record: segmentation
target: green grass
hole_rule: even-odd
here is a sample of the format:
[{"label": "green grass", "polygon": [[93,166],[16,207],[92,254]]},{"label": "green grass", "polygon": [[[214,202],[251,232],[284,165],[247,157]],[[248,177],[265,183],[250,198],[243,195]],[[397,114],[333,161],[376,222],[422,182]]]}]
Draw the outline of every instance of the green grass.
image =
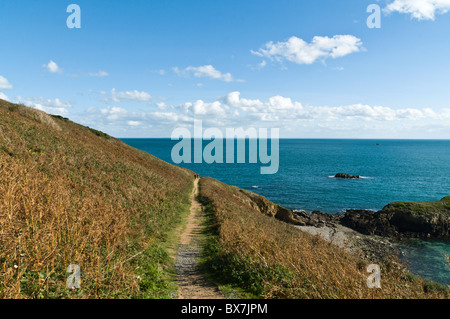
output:
[{"label": "green grass", "polygon": [[17,104],[13,104],[9,106],[8,109],[10,112],[16,112],[17,110],[17,109],[21,106]]},{"label": "green grass", "polygon": [[204,211],[204,225],[203,256],[200,262],[201,269],[207,276],[210,280],[216,284],[221,292],[226,296],[248,299],[258,299],[263,298],[269,293],[267,285],[268,282],[276,286],[289,286],[294,276],[290,269],[280,264],[270,265],[257,259],[235,253],[222,246],[219,237],[219,231],[220,223],[215,216],[215,207],[207,197],[198,196],[198,201],[203,205]]},{"label": "green grass", "polygon": [[93,134],[97,136],[108,140],[108,139],[112,138],[107,134],[105,133],[92,128],[88,128]]},{"label": "green grass", "polygon": [[171,269],[173,263],[166,249],[159,245],[153,245],[137,257],[135,262],[136,268],[135,272],[139,283],[140,291],[135,297],[142,299],[170,299],[176,291],[177,287],[175,284],[175,279],[173,275],[173,269]]},{"label": "green grass", "polygon": [[70,121],[68,120],[70,119],[61,116],[59,115],[50,115],[55,119],[56,119],[66,122]]},{"label": "green grass", "polygon": [[171,256],[169,251],[175,251],[180,239],[180,235],[185,227],[185,221],[190,212],[191,200],[189,192],[184,192],[184,197],[179,200],[178,212],[174,215],[175,218],[172,224],[168,225],[163,231],[165,235],[163,240],[153,245],[136,259],[136,275],[140,277],[138,279],[140,286],[140,293],[134,298],[145,299],[172,299],[177,295],[178,287],[176,283],[177,279],[177,275],[175,267],[176,256]]},{"label": "green grass", "polygon": [[391,211],[398,211],[406,213],[410,213],[419,216],[438,213],[442,214],[446,214],[450,216],[450,196],[448,196],[443,198],[439,201],[417,202],[394,202],[384,207],[383,210],[388,212]]},{"label": "green grass", "polygon": [[252,275],[250,273],[245,276],[239,275],[244,272],[248,265],[244,263],[236,263],[235,261],[237,258],[231,254],[224,256],[221,252],[221,248],[219,238],[219,225],[215,216],[214,208],[210,201],[205,197],[197,196],[197,200],[202,204],[203,210],[203,219],[202,217],[203,229],[201,243],[203,249],[202,256],[199,260],[199,268],[209,281],[215,284],[223,295],[227,297],[243,299],[252,299],[261,298],[261,293],[257,291],[259,289],[250,288],[253,284],[249,281]]}]

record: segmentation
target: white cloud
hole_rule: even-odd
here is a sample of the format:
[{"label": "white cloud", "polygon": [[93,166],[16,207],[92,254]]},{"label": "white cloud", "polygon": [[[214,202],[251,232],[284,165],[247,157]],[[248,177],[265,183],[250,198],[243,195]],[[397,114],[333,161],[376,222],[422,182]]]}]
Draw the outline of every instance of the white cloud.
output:
[{"label": "white cloud", "polygon": [[281,62],[281,61],[285,59],[291,62],[299,64],[311,64],[319,60],[325,61],[328,58],[336,58],[343,57],[352,53],[358,52],[362,50],[362,41],[358,38],[352,35],[336,35],[331,38],[319,36],[315,36],[310,44],[302,39],[294,36],[290,38],[285,42],[270,42],[266,43],[265,48],[262,48],[257,51],[251,51],[252,54]]},{"label": "white cloud", "polygon": [[226,111],[229,107],[225,105],[219,101],[216,101],[211,103],[207,103],[201,100],[198,100],[192,104],[192,109],[194,114],[197,115],[207,115],[224,116],[226,115]]},{"label": "white cloud", "polygon": [[252,100],[240,98],[240,92],[231,92],[223,100],[225,104],[249,113],[270,115],[269,118],[274,116],[285,121],[303,119],[314,119],[326,121],[341,120],[385,121],[406,120],[436,119],[449,118],[450,115],[446,109],[440,115],[430,108],[418,109],[414,108],[394,109],[389,107],[379,106],[373,106],[362,104],[356,104],[344,106],[331,107],[327,106],[309,106],[282,96],[275,96],[271,97],[265,102],[258,100]]},{"label": "white cloud", "polygon": [[50,73],[61,73],[63,72],[55,62],[51,60],[48,64],[44,64],[43,67],[47,69]]},{"label": "white cloud", "polygon": [[194,121],[194,118],[186,115],[173,112],[153,112],[149,114],[152,119],[155,120],[161,121],[170,122],[174,124],[179,125],[183,122],[189,123]]},{"label": "white cloud", "polygon": [[213,79],[221,80],[227,82],[233,82],[234,80],[233,76],[229,73],[223,73],[217,70],[211,65],[206,65],[197,67],[189,66],[182,71],[178,67],[174,67],[173,70],[177,75],[182,76],[186,76],[190,74],[198,78],[205,77]]},{"label": "white cloud", "polygon": [[1,76],[0,77],[0,90],[13,89],[13,87],[5,77]]},{"label": "white cloud", "polygon": [[105,115],[108,120],[117,120],[125,117],[128,115],[128,111],[125,109],[118,107],[109,107],[100,110],[101,114]]},{"label": "white cloud", "polygon": [[0,99],[4,100],[9,101],[9,99],[7,95],[2,92],[1,91],[4,90],[13,89],[13,87],[10,83],[5,77],[1,76],[0,75]]},{"label": "white cloud", "polygon": [[4,93],[0,92],[0,99],[7,101],[9,101],[8,95],[7,97]]},{"label": "white cloud", "polygon": [[[356,104],[337,106],[318,106],[308,105],[284,96],[276,95],[263,100],[242,97],[240,92],[236,91],[209,101],[200,99],[175,106],[160,102],[156,103],[157,111],[129,111],[123,107],[111,106],[98,110],[91,110],[86,113],[86,119],[100,127],[111,127],[122,132],[135,132],[132,134],[170,136],[170,130],[179,127],[191,127],[194,118],[203,120],[204,127],[216,127],[220,128],[233,127],[274,127],[283,128],[283,134],[287,137],[311,137],[406,138],[413,136],[423,138],[427,136],[432,137],[444,134],[450,134],[450,109],[436,110],[429,108],[396,108],[376,105]],[[435,128],[435,135],[427,135],[428,130]],[[152,126],[151,132],[144,130]]]},{"label": "white cloud", "polygon": [[130,126],[139,126],[143,123],[142,122],[138,121],[131,121],[131,120],[126,123]]},{"label": "white cloud", "polygon": [[91,108],[86,111],[91,119],[95,119],[94,122],[98,123],[96,124],[111,125],[122,124],[135,127],[143,125],[148,113],[143,112],[139,112],[129,111],[125,108],[114,106],[110,106],[101,109]]},{"label": "white cloud", "polygon": [[99,71],[95,73],[89,73],[89,76],[94,77],[105,77],[109,76],[109,73],[105,71],[99,70],[101,71]]},{"label": "white cloud", "polygon": [[410,14],[412,18],[419,20],[435,20],[436,14],[443,14],[447,13],[450,9],[450,0],[395,0],[389,4],[384,10],[387,13],[397,12],[405,14]]},{"label": "white cloud", "polygon": [[198,118],[219,120],[230,125],[242,125],[242,123],[272,123],[272,125],[285,127],[291,125],[295,126],[303,122],[315,122],[316,124],[330,122],[353,124],[382,122],[430,120],[437,121],[450,118],[450,109],[443,110],[439,113],[429,108],[420,109],[412,108],[395,109],[383,106],[373,106],[362,104],[356,104],[341,106],[316,106],[306,105],[287,97],[279,96],[273,96],[264,101],[257,99],[248,99],[240,97],[240,92],[232,92],[214,102],[206,102],[202,100],[198,100],[192,103],[188,102],[178,108],[184,115]]},{"label": "white cloud", "polygon": [[[162,110],[168,108],[163,102],[159,103],[162,111],[137,111],[129,110],[123,107],[114,106],[110,106],[102,108],[91,107],[86,110],[79,122],[84,124],[106,132],[111,132],[111,134],[124,137],[129,133],[135,136],[139,135],[143,137],[156,136],[162,131],[168,132],[171,129],[181,125],[188,125],[193,122],[193,118],[180,112],[175,112],[171,110]],[[164,133],[161,137],[167,136],[167,132],[165,136]],[[175,109],[174,107],[170,106],[171,109]]]},{"label": "white cloud", "polygon": [[166,106],[165,102],[157,102],[156,105],[158,108],[158,109],[162,110],[166,110],[167,108],[167,104]]},{"label": "white cloud", "polygon": [[[132,91],[121,92],[117,92],[115,88],[114,87],[111,91],[111,96],[106,98],[105,100],[107,101],[120,102],[126,100],[126,101],[130,101],[149,102],[152,98],[152,97],[149,93],[142,91],[141,92],[136,90]],[[107,93],[102,91],[101,94],[106,95],[106,94]]]},{"label": "white cloud", "polygon": [[40,97],[23,98],[20,96],[17,97],[18,102],[30,107],[43,111],[47,113],[61,115],[67,115],[70,111],[68,109],[72,107],[71,103],[63,101],[58,98],[54,99],[47,99]]},{"label": "white cloud", "polygon": [[266,60],[264,60],[259,64],[258,65],[259,70],[260,69],[265,67],[267,64]]}]

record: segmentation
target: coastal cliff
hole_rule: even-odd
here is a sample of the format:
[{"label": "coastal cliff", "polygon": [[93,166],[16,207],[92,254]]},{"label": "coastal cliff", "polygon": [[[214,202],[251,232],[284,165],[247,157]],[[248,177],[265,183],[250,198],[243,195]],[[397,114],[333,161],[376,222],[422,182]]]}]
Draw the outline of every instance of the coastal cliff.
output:
[{"label": "coastal cliff", "polygon": [[344,225],[356,230],[364,234],[384,236],[394,238],[403,238],[408,237],[449,240],[450,238],[450,196],[446,196],[439,201],[421,202],[396,202],[388,204],[381,210],[376,212],[364,210],[348,210],[340,221]]},{"label": "coastal cliff", "polygon": [[349,209],[342,214],[329,214],[319,211],[313,211],[311,214],[303,211],[293,211],[293,216],[286,214],[285,215],[290,216],[291,223],[297,225],[317,227],[341,225],[352,229],[362,234],[369,235],[377,235],[392,239],[413,238],[431,239],[450,240],[450,196],[446,196],[439,201],[419,202],[394,202],[387,205],[380,211]]}]

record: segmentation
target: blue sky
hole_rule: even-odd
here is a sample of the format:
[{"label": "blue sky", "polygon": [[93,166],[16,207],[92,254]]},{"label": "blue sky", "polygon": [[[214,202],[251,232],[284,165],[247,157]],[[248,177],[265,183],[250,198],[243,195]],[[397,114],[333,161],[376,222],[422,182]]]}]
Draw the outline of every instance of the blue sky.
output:
[{"label": "blue sky", "polygon": [[[3,0],[0,4],[0,97],[63,116],[118,137],[169,137],[176,127],[192,127],[194,119],[202,119],[205,127],[257,127],[280,128],[281,137],[314,138],[450,138],[450,94],[449,85],[450,63],[450,0],[385,0],[319,0],[315,1],[285,0],[236,0],[104,1],[97,0],[47,1]],[[69,29],[65,23],[69,15],[65,10],[73,2],[81,7],[81,29]],[[377,4],[382,9],[381,28],[368,29],[366,21],[370,14],[366,10],[369,4]]]}]

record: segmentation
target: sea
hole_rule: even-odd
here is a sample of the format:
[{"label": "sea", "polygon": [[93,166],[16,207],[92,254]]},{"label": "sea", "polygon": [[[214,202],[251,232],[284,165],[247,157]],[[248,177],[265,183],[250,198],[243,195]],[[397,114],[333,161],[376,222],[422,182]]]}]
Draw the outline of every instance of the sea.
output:
[{"label": "sea", "polygon": [[[171,154],[173,147],[180,142],[169,139],[121,139],[126,143],[133,147],[147,152],[167,162],[190,169],[203,176],[210,176],[222,182],[255,192],[280,205],[290,209],[309,211],[319,210],[331,214],[341,213],[346,209],[362,209],[379,210],[389,203],[396,201],[428,201],[437,200],[450,195],[450,140],[391,140],[343,139],[279,139],[279,166],[276,174],[268,175],[261,174],[261,167],[270,165],[261,163],[249,164],[247,146],[246,163],[223,164],[191,163],[174,164]],[[450,286],[450,270],[445,263],[445,254],[450,255],[450,242],[417,240],[418,239],[401,241],[399,248],[401,255],[409,266],[412,273]],[[346,180],[333,178],[338,173],[360,175],[362,179]],[[224,160],[226,157],[226,143],[224,142]],[[211,142],[203,141],[203,148]],[[271,150],[269,142],[269,155]]]}]

